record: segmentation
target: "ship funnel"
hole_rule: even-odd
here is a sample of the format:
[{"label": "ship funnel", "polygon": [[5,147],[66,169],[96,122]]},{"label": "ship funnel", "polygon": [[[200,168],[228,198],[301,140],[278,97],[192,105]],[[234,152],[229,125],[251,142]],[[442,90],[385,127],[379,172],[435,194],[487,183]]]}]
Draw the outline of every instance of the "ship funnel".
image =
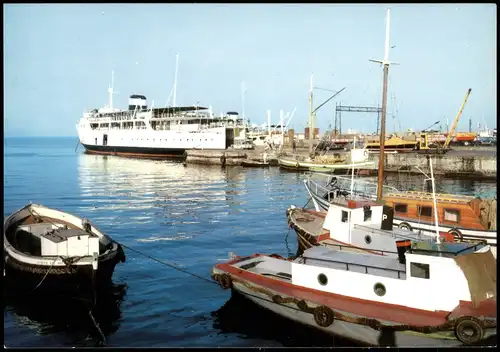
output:
[{"label": "ship funnel", "polygon": [[133,111],[137,109],[138,110],[146,110],[147,108],[147,100],[146,96],[142,95],[132,94],[134,95],[130,95],[129,100],[129,110]]}]

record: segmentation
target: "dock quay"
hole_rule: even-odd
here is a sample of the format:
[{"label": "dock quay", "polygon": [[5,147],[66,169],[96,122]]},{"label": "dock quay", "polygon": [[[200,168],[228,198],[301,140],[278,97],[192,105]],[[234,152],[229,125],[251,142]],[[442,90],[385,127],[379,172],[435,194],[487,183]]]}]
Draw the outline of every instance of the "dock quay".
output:
[{"label": "dock quay", "polygon": [[[497,167],[496,148],[482,149],[471,149],[457,148],[443,155],[432,155],[434,173],[447,178],[496,179]],[[266,150],[262,147],[249,150],[236,150],[232,149],[222,150],[188,150],[185,154],[185,164],[201,164],[235,166],[240,166],[244,160],[264,161],[264,155],[271,166],[278,166],[278,157],[282,155],[290,158],[307,157],[309,152],[308,148],[297,148],[296,154],[292,152],[291,148],[285,147],[282,151],[276,150]],[[417,167],[428,173],[427,155],[408,152],[407,153],[385,154],[385,172],[393,173],[421,174]],[[375,153],[369,155],[369,160],[378,162],[379,154]],[[333,153],[346,154],[346,151],[340,150]]]}]

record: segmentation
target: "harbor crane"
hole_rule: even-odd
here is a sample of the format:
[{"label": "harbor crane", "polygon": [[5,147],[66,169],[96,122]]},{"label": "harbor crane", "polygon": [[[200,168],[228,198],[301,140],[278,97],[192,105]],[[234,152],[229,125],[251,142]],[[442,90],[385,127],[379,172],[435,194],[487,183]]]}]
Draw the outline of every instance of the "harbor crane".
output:
[{"label": "harbor crane", "polygon": [[463,110],[471,92],[470,87],[467,92],[463,102],[451,127],[447,135],[447,138],[442,146],[432,147],[429,145],[429,141],[428,134],[423,131],[420,135],[420,139],[418,147],[418,151],[424,153],[436,153],[440,154],[445,153],[449,150],[449,145],[452,140],[455,131],[463,111]]}]

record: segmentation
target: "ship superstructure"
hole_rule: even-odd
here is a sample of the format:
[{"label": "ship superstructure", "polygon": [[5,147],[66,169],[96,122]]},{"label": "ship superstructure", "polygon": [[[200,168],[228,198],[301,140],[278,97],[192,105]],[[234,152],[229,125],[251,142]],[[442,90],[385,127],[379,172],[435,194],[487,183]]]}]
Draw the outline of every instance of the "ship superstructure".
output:
[{"label": "ship superstructure", "polygon": [[121,109],[113,108],[112,94],[113,90],[112,86],[108,89],[109,97],[109,105],[99,109],[93,109],[84,113],[76,126],[81,143],[89,153],[109,154],[129,156],[168,157],[182,156],[187,149],[210,149],[223,150],[233,144],[235,135],[239,135],[239,129],[243,127],[242,121],[235,113],[215,116],[209,108],[198,106],[192,106],[148,107],[146,96],[139,94],[130,95],[128,109]]}]

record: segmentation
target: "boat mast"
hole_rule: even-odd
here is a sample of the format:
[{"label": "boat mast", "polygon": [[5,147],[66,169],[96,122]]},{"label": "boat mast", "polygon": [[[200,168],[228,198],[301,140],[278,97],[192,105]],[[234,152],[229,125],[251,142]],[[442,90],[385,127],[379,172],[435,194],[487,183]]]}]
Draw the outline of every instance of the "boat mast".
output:
[{"label": "boat mast", "polygon": [[309,103],[309,108],[310,112],[309,117],[309,148],[311,153],[313,151],[314,135],[314,126],[313,105],[313,76],[311,73],[310,80]]},{"label": "boat mast", "polygon": [[440,244],[441,240],[439,234],[438,216],[437,211],[437,204],[435,190],[435,181],[433,173],[432,159],[429,157],[430,176],[432,188],[433,201],[433,205],[434,209],[433,210],[435,221],[435,228],[437,240],[437,243]]},{"label": "boat mast", "polygon": [[283,111],[281,108],[280,113],[280,123],[281,135],[281,139],[280,143],[282,149],[283,148],[284,142],[284,125],[283,127],[284,119]]},{"label": "boat mast", "polygon": [[384,159],[385,134],[386,126],[387,95],[388,76],[390,63],[389,60],[389,46],[390,24],[390,9],[387,9],[386,24],[385,52],[383,60],[375,60],[371,59],[370,61],[379,63],[383,65],[383,89],[382,104],[381,119],[380,142],[380,149],[378,171],[377,198],[377,200],[381,200],[383,195]]},{"label": "boat mast", "polygon": [[244,80],[241,84],[241,90],[242,108],[242,117],[245,128],[246,127],[245,110],[245,96],[246,90],[245,83]]},{"label": "boat mast", "polygon": [[178,67],[178,63],[179,55],[177,52],[176,57],[176,63],[175,76],[174,81],[173,98],[173,107],[176,107],[176,93],[177,85]]},{"label": "boat mast", "polygon": [[111,73],[112,75],[111,80],[111,84],[108,88],[109,100],[109,109],[112,110],[113,108],[113,102],[114,84],[114,71],[113,69]]}]

